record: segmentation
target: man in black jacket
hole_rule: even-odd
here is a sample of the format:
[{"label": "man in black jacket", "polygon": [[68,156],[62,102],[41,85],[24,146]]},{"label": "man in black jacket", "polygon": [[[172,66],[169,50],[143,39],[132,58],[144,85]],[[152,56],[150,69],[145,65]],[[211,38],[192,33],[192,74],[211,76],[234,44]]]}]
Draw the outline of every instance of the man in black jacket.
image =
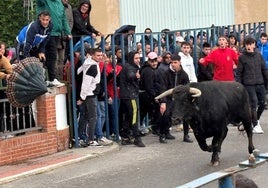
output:
[{"label": "man in black jacket", "polygon": [[253,132],[254,133],[260,134],[264,133],[260,125],[259,119],[261,115],[265,108],[265,88],[264,84],[267,79],[267,76],[265,70],[265,62],[262,56],[259,52],[255,51],[255,41],[252,37],[248,37],[244,39],[245,49],[238,59],[237,75],[236,80],[244,85],[248,92],[251,105],[252,116]]},{"label": "man in black jacket", "polygon": [[148,57],[148,61],[145,62],[140,71],[141,76],[140,79],[140,88],[139,99],[140,119],[140,125],[142,125],[143,121],[147,114],[148,114],[148,116],[151,121],[151,127],[153,127],[157,126],[158,117],[160,116],[159,108],[159,104],[157,103],[156,102],[154,98],[159,94],[157,90],[156,84],[157,80],[157,66],[158,68],[157,54],[154,52],[150,52],[147,57]]},{"label": "man in black jacket", "polygon": [[[160,82],[159,86],[161,86],[160,93],[161,93],[167,90],[175,87],[178,85],[184,85],[190,82],[187,74],[183,69],[180,62],[181,58],[179,55],[175,54],[171,56],[171,61],[169,69],[162,74],[161,75]],[[159,122],[160,134],[160,143],[166,143],[166,139],[175,139],[175,137],[170,134],[169,128],[171,127],[172,121],[172,111],[173,107],[172,96],[168,96],[160,101],[159,100],[160,106],[160,112],[162,115]],[[185,142],[189,142],[189,143],[193,142],[191,138],[190,138],[188,134],[189,130],[189,126],[184,120],[183,123],[184,136],[183,141]]]},{"label": "man in black jacket", "polygon": [[[139,87],[139,83],[140,75],[139,71],[140,67],[140,57],[138,51],[131,51],[128,55],[128,63],[125,64],[120,74],[120,97],[119,120],[119,132],[122,139],[122,145],[128,145],[133,143],[139,147],[145,147],[141,139],[138,127],[138,107]],[[131,137],[134,137],[134,142],[132,142]]]}]

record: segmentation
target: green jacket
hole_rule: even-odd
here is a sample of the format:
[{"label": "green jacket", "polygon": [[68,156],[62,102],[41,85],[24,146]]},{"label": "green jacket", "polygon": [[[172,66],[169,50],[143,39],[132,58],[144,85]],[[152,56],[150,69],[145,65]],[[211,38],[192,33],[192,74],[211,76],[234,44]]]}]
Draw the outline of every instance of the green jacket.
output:
[{"label": "green jacket", "polygon": [[71,35],[70,27],[69,27],[67,19],[65,14],[65,10],[61,0],[36,0],[37,10],[37,14],[38,16],[40,12],[46,10],[50,13],[53,26],[51,34],[51,36],[60,36],[63,34],[67,35]]}]

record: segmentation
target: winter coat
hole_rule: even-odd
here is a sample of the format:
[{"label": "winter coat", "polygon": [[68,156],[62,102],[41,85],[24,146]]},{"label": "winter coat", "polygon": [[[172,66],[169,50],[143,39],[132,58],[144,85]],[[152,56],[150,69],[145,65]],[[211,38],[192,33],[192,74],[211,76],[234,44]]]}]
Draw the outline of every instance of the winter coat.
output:
[{"label": "winter coat", "polygon": [[244,85],[260,85],[264,84],[265,79],[267,79],[267,77],[265,69],[265,63],[260,53],[256,51],[254,52],[248,52],[244,51],[239,57],[238,62],[238,66],[236,72],[236,80]]},{"label": "winter coat", "polygon": [[[90,35],[91,37],[92,33],[93,33],[97,35],[99,32],[91,25],[90,20],[91,4],[89,0],[81,0],[80,3],[79,7],[74,9],[73,12],[74,23],[72,31],[72,33],[75,37],[85,35]],[[84,4],[88,4],[89,8],[88,9],[87,16],[85,17],[83,17],[81,11],[80,12],[81,6]]]},{"label": "winter coat", "polygon": [[137,77],[136,76],[137,71],[139,70],[139,66],[134,63],[134,57],[135,53],[134,52],[130,52],[128,55],[128,63],[125,64],[120,74],[120,99],[137,99],[139,96],[139,81]]},{"label": "winter coat", "polygon": [[[189,83],[190,81],[187,73],[181,67],[181,70],[177,72],[176,71],[172,69],[171,64],[170,67],[167,71],[164,72],[160,85],[161,87],[160,93],[162,93],[169,89],[171,89],[179,85],[185,85]],[[172,101],[172,96],[169,96],[160,101],[163,102]]]},{"label": "winter coat", "polygon": [[157,92],[156,81],[157,83],[157,69],[153,69],[148,63],[149,62],[145,62],[145,63],[142,67],[140,71],[140,76],[141,74],[140,81],[140,89],[141,91],[146,93],[149,100],[154,100],[158,93]]}]

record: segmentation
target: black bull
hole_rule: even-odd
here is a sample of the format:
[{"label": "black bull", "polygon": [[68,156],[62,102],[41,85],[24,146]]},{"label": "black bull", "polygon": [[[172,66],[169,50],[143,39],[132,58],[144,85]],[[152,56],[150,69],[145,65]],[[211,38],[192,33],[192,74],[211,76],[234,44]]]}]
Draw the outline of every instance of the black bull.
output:
[{"label": "black bull", "polygon": [[[252,153],[254,149],[252,138],[252,134],[251,115],[248,94],[244,87],[240,84],[236,82],[229,82],[207,81],[209,82],[191,83],[185,86],[181,85],[167,91],[155,98],[159,99],[171,94],[173,95],[174,104],[173,117],[185,120],[191,127],[201,149],[204,151],[212,152],[212,157],[211,161],[212,165],[219,165],[219,156],[218,154],[221,150],[221,145],[227,134],[228,130],[227,126],[229,123],[242,122],[248,138],[248,149],[249,153]],[[206,138],[213,137],[211,145],[207,145]]]}]

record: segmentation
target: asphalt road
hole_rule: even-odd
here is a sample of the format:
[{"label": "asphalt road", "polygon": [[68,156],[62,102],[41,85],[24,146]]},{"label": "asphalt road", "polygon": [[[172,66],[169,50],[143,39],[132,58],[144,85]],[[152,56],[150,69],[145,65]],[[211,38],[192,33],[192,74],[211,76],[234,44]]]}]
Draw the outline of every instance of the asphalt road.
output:
[{"label": "asphalt road", "polygon": [[[213,172],[225,169],[239,164],[239,162],[244,161],[248,159],[247,146],[247,137],[238,132],[235,126],[229,126],[229,132],[222,146],[222,151],[220,155],[221,164],[215,168],[210,165],[211,153],[201,151],[195,139],[192,144],[182,142],[182,132],[176,132],[172,130],[177,139],[171,141],[167,144],[160,144],[156,136],[150,135],[143,137],[146,148],[140,148],[133,146],[123,146],[119,151],[115,151],[100,157],[62,167],[49,172],[23,178],[0,186],[4,188],[23,187],[34,187],[81,188],[109,188],[113,187],[122,188],[163,188],[176,187],[195,179]],[[267,178],[268,175],[267,163],[241,173],[252,179],[258,184],[260,188],[266,188],[268,183]],[[266,110],[261,119],[261,124],[265,133],[260,135],[254,135],[254,145],[263,153],[268,152],[268,111]],[[205,186],[207,188],[218,187],[217,181]],[[194,138],[192,133],[190,136]]]}]

